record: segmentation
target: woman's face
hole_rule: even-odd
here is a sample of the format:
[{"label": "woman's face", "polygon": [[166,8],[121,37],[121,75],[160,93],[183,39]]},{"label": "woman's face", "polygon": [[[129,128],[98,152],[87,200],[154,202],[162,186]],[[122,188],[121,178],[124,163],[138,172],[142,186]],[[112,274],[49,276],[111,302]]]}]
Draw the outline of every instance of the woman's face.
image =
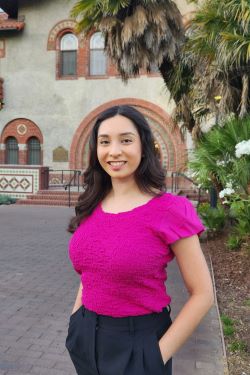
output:
[{"label": "woman's face", "polygon": [[142,150],[141,142],[139,134],[135,126],[131,120],[121,115],[115,115],[117,116],[104,120],[101,124],[98,131],[97,140],[97,156],[100,164],[107,174],[110,175],[111,179],[127,179],[134,178],[134,174],[141,162]]}]

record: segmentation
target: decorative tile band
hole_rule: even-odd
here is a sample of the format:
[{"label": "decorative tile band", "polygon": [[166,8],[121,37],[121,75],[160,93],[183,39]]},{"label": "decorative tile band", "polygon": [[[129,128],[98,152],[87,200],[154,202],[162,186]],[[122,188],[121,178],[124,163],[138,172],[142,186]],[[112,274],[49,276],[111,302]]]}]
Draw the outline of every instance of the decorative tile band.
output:
[{"label": "decorative tile band", "polygon": [[6,194],[11,196],[20,198],[26,197],[27,194],[32,194],[36,193],[39,189],[39,169],[10,169],[0,168],[0,194]]}]

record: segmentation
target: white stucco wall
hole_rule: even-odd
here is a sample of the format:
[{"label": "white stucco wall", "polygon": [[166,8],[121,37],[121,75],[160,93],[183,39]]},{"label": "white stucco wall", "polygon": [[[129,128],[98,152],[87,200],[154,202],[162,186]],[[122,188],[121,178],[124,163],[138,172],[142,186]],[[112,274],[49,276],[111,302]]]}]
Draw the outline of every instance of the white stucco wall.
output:
[{"label": "white stucco wall", "polygon": [[25,15],[25,29],[21,32],[7,32],[6,37],[6,57],[0,60],[0,77],[4,77],[4,88],[5,104],[4,108],[0,113],[0,133],[9,121],[18,118],[26,118],[36,123],[42,131],[44,138],[44,164],[58,168],[66,168],[68,163],[52,163],[52,150],[61,145],[69,151],[74,133],[84,118],[98,106],[111,100],[128,97],[146,100],[158,105],[171,115],[174,105],[173,101],[169,102],[169,96],[161,77],[151,77],[143,76],[129,81],[127,85],[123,84],[121,80],[114,77],[106,79],[87,80],[83,77],[73,80],[56,80],[56,51],[47,51],[47,43],[49,32],[56,23],[68,18],[69,12],[76,0],[42,0],[38,2],[32,2],[28,0],[20,0],[19,15]]}]

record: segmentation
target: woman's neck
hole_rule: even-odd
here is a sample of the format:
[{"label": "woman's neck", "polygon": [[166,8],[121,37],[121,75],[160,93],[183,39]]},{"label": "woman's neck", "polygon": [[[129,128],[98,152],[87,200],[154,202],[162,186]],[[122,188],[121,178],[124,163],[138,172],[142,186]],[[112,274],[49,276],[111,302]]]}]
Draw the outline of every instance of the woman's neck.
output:
[{"label": "woman's neck", "polygon": [[133,179],[131,175],[130,177],[121,179],[119,178],[113,178],[111,179],[112,187],[111,192],[111,196],[115,197],[128,196],[140,193],[140,190],[134,178]]}]

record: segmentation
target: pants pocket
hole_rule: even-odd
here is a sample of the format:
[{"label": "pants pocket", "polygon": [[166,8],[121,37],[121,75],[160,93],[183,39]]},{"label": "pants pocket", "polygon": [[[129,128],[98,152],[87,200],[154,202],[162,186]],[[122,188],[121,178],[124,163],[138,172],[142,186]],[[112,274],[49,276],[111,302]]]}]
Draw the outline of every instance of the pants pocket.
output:
[{"label": "pants pocket", "polygon": [[65,345],[68,350],[68,351],[73,352],[81,356],[84,345],[85,337],[85,332],[83,322],[82,306],[77,311],[73,313],[70,317],[68,329],[68,333],[66,339]]},{"label": "pants pocket", "polygon": [[156,349],[156,351],[155,351],[158,357],[158,358],[160,365],[164,367],[165,366],[162,356],[160,349],[159,342],[159,340],[156,333],[154,331],[153,336],[153,338]]},{"label": "pants pocket", "polygon": [[71,313],[69,320],[69,324],[74,321],[74,320],[80,312],[81,310],[82,312],[82,308],[83,306],[80,307],[80,308],[76,310],[72,315]]}]

